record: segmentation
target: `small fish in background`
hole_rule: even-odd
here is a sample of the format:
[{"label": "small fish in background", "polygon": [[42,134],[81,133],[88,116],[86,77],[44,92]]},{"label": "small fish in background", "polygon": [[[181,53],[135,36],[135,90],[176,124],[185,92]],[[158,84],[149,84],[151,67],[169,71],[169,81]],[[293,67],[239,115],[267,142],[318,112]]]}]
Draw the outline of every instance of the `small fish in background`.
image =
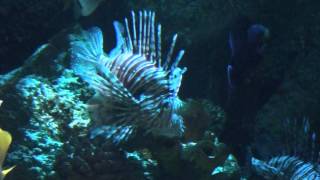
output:
[{"label": "small fish in background", "polygon": [[262,59],[264,49],[266,45],[266,41],[269,39],[270,33],[268,29],[264,25],[260,24],[252,24],[248,19],[244,18],[239,18],[236,23],[235,27],[231,31],[229,34],[229,39],[228,41],[231,52],[231,60],[227,67],[227,73],[228,87],[231,91],[237,88],[243,84],[249,71],[252,71]]},{"label": "small fish in background", "polygon": [[88,16],[92,14],[96,9],[104,0],[63,0],[64,6],[64,10],[65,10],[72,6],[74,13],[75,17],[78,18],[81,16]]},{"label": "small fish in background", "polygon": [[[3,169],[3,163],[7,153],[7,151],[11,143],[12,139],[11,134],[9,132],[5,131],[0,128],[0,180],[3,180],[5,177],[15,166],[13,166],[7,169]],[[3,102],[1,101],[0,101],[1,104]]]},{"label": "small fish in background", "polygon": [[[226,68],[227,80],[227,95],[226,110],[227,118],[222,137],[223,141],[232,146],[233,151],[240,163],[245,163],[246,161],[247,146],[252,142],[254,137],[252,129],[255,127],[254,114],[257,108],[260,104],[261,86],[264,86],[254,76],[259,63],[261,63],[264,57],[264,51],[270,32],[264,25],[252,22],[247,16],[240,16],[233,22],[229,33],[228,40],[231,56],[230,60]],[[237,134],[232,130],[237,127]],[[241,164],[242,166],[246,164]]]}]

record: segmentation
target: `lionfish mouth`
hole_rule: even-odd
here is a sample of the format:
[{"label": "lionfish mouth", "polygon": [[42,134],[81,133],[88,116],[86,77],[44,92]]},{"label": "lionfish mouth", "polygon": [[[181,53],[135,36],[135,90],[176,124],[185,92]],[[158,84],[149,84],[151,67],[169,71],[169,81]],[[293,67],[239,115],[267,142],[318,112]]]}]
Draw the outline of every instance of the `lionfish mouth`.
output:
[{"label": "lionfish mouth", "polygon": [[177,34],[174,35],[171,45],[165,58],[162,58],[161,35],[161,24],[155,24],[155,13],[150,11],[139,11],[138,18],[132,10],[131,15],[132,20],[130,23],[126,17],[123,25],[117,21],[113,22],[116,34],[116,47],[107,54],[103,50],[103,38],[101,30],[97,27],[92,28],[77,35],[71,35],[71,63],[74,71],[95,90],[96,94],[89,102],[91,108],[92,116],[97,128],[93,131],[92,136],[103,135],[117,143],[128,139],[129,135],[138,127],[159,134],[165,131],[164,135],[169,135],[181,136],[184,130],[183,119],[176,112],[177,107],[181,104],[178,94],[183,74],[187,69],[178,67],[185,50],[180,50],[175,58],[173,58],[174,50],[177,38]]}]

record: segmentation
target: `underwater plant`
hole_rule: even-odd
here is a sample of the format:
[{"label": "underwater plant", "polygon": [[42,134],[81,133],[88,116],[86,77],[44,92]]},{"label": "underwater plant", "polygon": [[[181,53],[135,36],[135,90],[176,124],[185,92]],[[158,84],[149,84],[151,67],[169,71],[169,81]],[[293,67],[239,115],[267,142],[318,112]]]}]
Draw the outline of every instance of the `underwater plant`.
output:
[{"label": "underwater plant", "polygon": [[182,117],[176,113],[182,103],[178,96],[179,89],[181,84],[182,77],[187,68],[179,68],[178,65],[184,54],[184,50],[180,50],[176,58],[172,57],[178,34],[174,34],[171,46],[165,59],[162,58],[161,35],[161,24],[155,25],[155,13],[150,11],[140,11],[137,19],[135,13],[131,11],[132,19],[131,28],[126,17],[124,25],[117,21],[113,22],[116,34],[116,47],[107,54],[103,49],[103,36],[101,31],[97,26],[87,31],[82,31],[80,35],[71,35],[71,63],[74,71],[95,90],[95,95],[88,103],[88,107],[91,112],[95,127],[91,132],[91,137],[93,138],[99,135],[110,138],[116,143],[126,140],[138,127],[154,134],[169,137],[180,137],[184,131],[184,125]]}]

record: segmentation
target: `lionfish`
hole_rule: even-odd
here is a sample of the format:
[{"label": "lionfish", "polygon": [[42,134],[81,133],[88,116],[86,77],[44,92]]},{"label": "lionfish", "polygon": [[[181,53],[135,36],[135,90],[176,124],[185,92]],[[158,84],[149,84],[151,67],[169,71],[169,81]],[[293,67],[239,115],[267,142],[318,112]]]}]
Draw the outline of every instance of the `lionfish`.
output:
[{"label": "lionfish", "polygon": [[305,162],[297,157],[293,156],[282,155],[284,156],[279,156],[271,158],[269,161],[265,162],[259,160],[255,158],[251,159],[252,166],[254,170],[258,175],[262,176],[266,179],[280,179],[287,180],[285,179],[296,180],[304,180],[302,179],[311,180],[316,180],[320,179],[320,168],[318,164],[314,164],[309,162]]},{"label": "lionfish", "polygon": [[294,155],[280,155],[273,157],[267,161],[262,161],[257,159],[253,157],[251,159],[251,164],[253,169],[258,175],[262,176],[266,179],[281,179],[300,180],[304,179],[311,180],[315,180],[320,179],[320,174],[319,157],[316,152],[316,133],[310,131],[310,126],[308,117],[303,119],[300,125],[297,121],[297,119],[292,120],[286,119],[283,123],[284,133],[286,137],[284,142],[285,146],[284,153],[294,153]]},{"label": "lionfish", "polygon": [[184,54],[184,50],[180,50],[175,58],[172,57],[174,53],[177,38],[177,34],[174,35],[171,45],[168,50],[167,58],[162,58],[161,35],[161,24],[156,25],[155,20],[155,13],[150,11],[140,11],[137,19],[135,12],[131,12],[132,21],[130,24],[126,17],[123,24],[117,21],[113,23],[116,35],[116,47],[106,54],[103,49],[103,36],[101,31],[98,27],[94,27],[87,31],[82,31],[80,35],[71,35],[71,65],[76,74],[77,74],[94,89],[95,95],[88,103],[89,110],[95,123],[95,127],[91,132],[91,138],[101,135],[111,139],[116,143],[126,140],[136,129],[141,128],[156,135],[161,135],[169,137],[178,137],[182,135],[184,131],[184,125],[182,117],[177,112],[182,103],[178,96],[183,74],[186,72],[186,68],[179,68],[178,65]]}]

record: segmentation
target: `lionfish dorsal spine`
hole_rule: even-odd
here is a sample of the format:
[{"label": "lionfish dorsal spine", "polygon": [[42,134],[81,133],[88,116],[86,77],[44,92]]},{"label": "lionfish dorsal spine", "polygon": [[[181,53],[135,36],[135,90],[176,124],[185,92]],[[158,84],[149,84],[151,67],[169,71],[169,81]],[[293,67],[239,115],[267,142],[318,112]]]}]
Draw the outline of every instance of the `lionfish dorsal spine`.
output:
[{"label": "lionfish dorsal spine", "polygon": [[139,41],[138,46],[139,54],[142,54],[142,28],[143,30],[142,25],[142,13],[143,12],[139,11],[139,39],[138,43]]},{"label": "lionfish dorsal spine", "polygon": [[[130,43],[132,44],[132,49],[133,51],[136,49],[134,49],[137,45],[137,39],[136,24],[136,20],[134,11],[131,11],[132,23],[133,39]],[[129,26],[128,24],[127,32],[131,32],[130,31]],[[127,33],[129,34],[131,33]]]},{"label": "lionfish dorsal spine", "polygon": [[[131,32],[128,21],[125,17],[126,31],[127,37],[130,48],[133,53],[137,53],[146,56],[147,59],[152,62],[154,61],[156,55],[155,50],[156,49],[155,42],[155,32],[154,28],[155,18],[155,13],[150,11],[139,11],[138,20],[138,30],[137,32],[136,25],[136,16],[134,12],[134,11],[131,12],[132,22],[132,32]],[[131,33],[133,38],[133,40],[131,37]]]},{"label": "lionfish dorsal spine", "polygon": [[147,15],[148,15],[149,19],[148,17],[147,24],[148,22],[147,27],[147,33],[146,48],[146,56],[149,57],[150,61],[153,62],[153,61],[150,56],[150,47],[151,43],[150,45],[151,39],[151,28],[152,18],[152,14],[150,10]]},{"label": "lionfish dorsal spine", "polygon": [[185,51],[184,50],[180,50],[177,57],[176,58],[172,64],[172,67],[170,67],[174,69],[177,68],[181,60],[184,55]]},{"label": "lionfish dorsal spine", "polygon": [[[150,11],[139,11],[137,20],[134,12],[132,10],[131,14],[132,18],[132,31],[129,27],[127,22],[126,25],[127,26],[126,30],[127,38],[129,42],[128,44],[134,44],[132,49],[133,53],[138,53],[145,57],[147,61],[155,64],[149,64],[145,67],[155,65],[155,68],[151,67],[142,69],[148,69],[139,75],[141,76],[137,76],[136,81],[132,83],[129,89],[131,89],[134,94],[137,90],[142,88],[142,85],[154,85],[154,83],[149,83],[155,79],[158,81],[160,80],[156,78],[158,74],[153,72],[158,70],[162,70],[162,75],[168,77],[168,82],[161,81],[165,84],[168,84],[167,88],[169,92],[167,92],[170,98],[176,98],[177,93],[179,89],[181,81],[177,83],[171,80],[177,75],[180,76],[186,71],[185,67],[184,69],[177,68],[179,63],[184,55],[184,50],[180,50],[175,58],[173,58],[173,54],[178,36],[176,33],[173,37],[166,56],[166,58],[162,63],[162,54],[161,31],[162,27],[161,24],[157,24],[157,29],[155,29],[155,13]],[[131,32],[133,37],[133,43],[130,37],[131,37]],[[153,68],[157,70],[147,71]],[[138,24],[138,31],[136,28],[136,24]],[[138,37],[135,37],[137,31],[138,33]],[[138,43],[135,43],[136,39],[138,39]],[[146,77],[144,79],[138,77]],[[138,72],[133,74],[139,74]]]},{"label": "lionfish dorsal spine", "polygon": [[161,50],[162,52],[161,47],[161,38],[162,40],[161,36],[161,32],[162,28],[161,29],[161,24],[158,24],[157,29],[157,38],[158,36],[157,40],[158,42],[157,47],[157,51],[156,58],[158,63],[157,63],[159,68],[163,66],[162,65],[161,58],[162,60],[161,54]]},{"label": "lionfish dorsal spine", "polygon": [[147,15],[146,11],[143,11],[142,16],[143,14],[143,30],[142,45],[142,54],[143,54],[147,55],[146,51],[147,33]]},{"label": "lionfish dorsal spine", "polygon": [[171,45],[169,50],[167,56],[165,63],[163,66],[164,70],[168,70],[172,56],[175,45],[177,38],[178,35],[176,33],[173,37]]},{"label": "lionfish dorsal spine", "polygon": [[156,58],[156,54],[155,50],[156,52],[155,39],[155,28],[154,30],[155,26],[155,14],[153,11],[152,15],[151,24],[151,33],[150,48],[151,52],[150,53],[150,58],[153,62],[157,63]]},{"label": "lionfish dorsal spine", "polygon": [[[133,46],[131,37],[130,33],[128,33],[128,42],[129,46],[128,49],[131,50],[133,49]],[[126,17],[125,20],[126,31],[129,32],[129,27],[128,19]]]}]

